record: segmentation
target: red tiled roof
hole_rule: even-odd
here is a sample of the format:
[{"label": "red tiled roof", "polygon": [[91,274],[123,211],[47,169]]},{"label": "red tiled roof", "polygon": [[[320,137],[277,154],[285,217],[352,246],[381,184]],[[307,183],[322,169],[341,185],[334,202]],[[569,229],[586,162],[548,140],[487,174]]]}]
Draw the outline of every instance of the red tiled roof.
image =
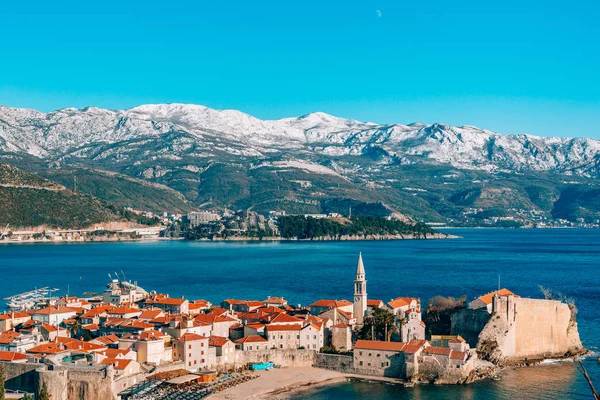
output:
[{"label": "red tiled roof", "polygon": [[383,304],[382,300],[367,300],[367,306],[372,307],[378,307]]},{"label": "red tiled roof", "polygon": [[406,344],[403,350],[403,352],[411,354],[417,353],[420,350],[429,343],[425,340],[414,340],[414,339],[406,343]]},{"label": "red tiled roof", "polygon": [[398,351],[396,352],[402,351],[406,344],[401,342],[390,342],[367,340],[358,340],[354,346],[354,349],[376,350],[387,351]]},{"label": "red tiled roof", "polygon": [[119,337],[113,334],[110,335],[102,336],[95,339],[96,341],[100,341],[102,343],[106,344],[106,345],[118,343],[119,339]]},{"label": "red tiled roof", "polygon": [[349,306],[354,304],[346,300],[332,300],[322,299],[312,304],[309,306],[314,307],[324,307],[335,308]]},{"label": "red tiled roof", "polygon": [[102,360],[101,364],[104,365],[113,365],[114,368],[118,370],[124,370],[133,360],[129,359],[125,359],[119,358],[120,359],[112,358],[107,358],[103,360]]},{"label": "red tiled roof", "polygon": [[462,360],[464,361],[467,357],[468,353],[459,351],[453,350],[450,357],[452,359]]},{"label": "red tiled roof", "polygon": [[274,323],[301,323],[304,321],[303,320],[283,313],[279,313],[269,322]]},{"label": "red tiled roof", "polygon": [[263,301],[263,303],[272,304],[285,304],[288,302],[282,297],[271,297]]},{"label": "red tiled roof", "polygon": [[215,347],[221,347],[223,346],[229,342],[228,338],[217,336],[210,336],[209,339],[209,345]]},{"label": "red tiled roof", "polygon": [[449,340],[449,343],[466,343],[465,339],[463,338],[461,337],[463,336],[458,335],[456,338]]},{"label": "red tiled roof", "polygon": [[492,303],[493,296],[497,294],[501,296],[505,296],[512,295],[516,297],[520,297],[509,290],[505,288],[498,290],[479,297],[477,298],[480,300],[484,303],[488,305]]},{"label": "red tiled roof", "polygon": [[9,320],[14,318],[15,319],[30,318],[30,315],[22,312],[18,312],[10,313],[11,312],[8,313],[0,314],[0,320]]},{"label": "red tiled roof", "polygon": [[36,310],[31,314],[36,315],[54,315],[58,314],[75,313],[77,312],[77,310],[72,308],[64,307],[59,307],[52,306],[37,310]]},{"label": "red tiled roof", "polygon": [[34,347],[26,350],[27,353],[36,354],[54,354],[61,353],[66,351],[65,347],[61,343],[53,342],[48,343],[44,343]]},{"label": "red tiled roof", "polygon": [[15,352],[5,351],[0,351],[0,361],[11,361],[26,360],[27,356],[24,354]]},{"label": "red tiled roof", "polygon": [[237,340],[235,343],[249,343],[262,342],[266,342],[268,341],[261,336],[255,335],[250,335]]},{"label": "red tiled roof", "polygon": [[147,309],[142,311],[142,312],[138,317],[139,319],[143,319],[152,320],[164,314],[164,311],[160,309]]},{"label": "red tiled roof", "polygon": [[387,303],[391,308],[395,309],[397,308],[409,306],[411,302],[416,300],[418,299],[407,297],[399,297]]},{"label": "red tiled roof", "polygon": [[291,325],[267,325],[266,328],[269,331],[300,331],[301,329],[301,325],[293,324]]},{"label": "red tiled roof", "polygon": [[152,304],[171,305],[179,306],[181,305],[188,300],[184,299],[165,297],[159,297],[161,298],[152,299],[148,299],[144,302],[147,304]]},{"label": "red tiled roof", "polygon": [[0,344],[7,344],[11,343],[14,339],[21,335],[19,334],[21,333],[16,332],[13,330],[8,330],[10,331],[6,331],[1,334],[0,335]]},{"label": "red tiled roof", "polygon": [[199,340],[206,339],[206,338],[200,335],[192,333],[185,333],[185,334],[181,336],[180,340],[184,342],[189,341],[195,341]]},{"label": "red tiled roof", "polygon": [[165,334],[161,332],[154,330],[147,330],[140,333],[139,338],[141,340],[147,341],[160,340],[164,340]]},{"label": "red tiled roof", "polygon": [[109,358],[117,358],[120,356],[125,356],[130,352],[133,350],[123,349],[119,349],[107,348],[107,349],[99,353],[104,355]]},{"label": "red tiled roof", "polygon": [[441,355],[449,356],[452,352],[452,349],[448,348],[432,346],[425,348],[423,351],[424,354]]},{"label": "red tiled roof", "polygon": [[341,322],[333,326],[335,328],[348,328],[351,326],[345,323]]}]

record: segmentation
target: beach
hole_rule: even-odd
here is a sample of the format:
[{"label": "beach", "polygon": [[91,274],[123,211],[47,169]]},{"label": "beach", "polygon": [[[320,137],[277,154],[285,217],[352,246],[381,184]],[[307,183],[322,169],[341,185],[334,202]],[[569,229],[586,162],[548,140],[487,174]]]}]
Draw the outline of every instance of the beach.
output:
[{"label": "beach", "polygon": [[288,398],[292,393],[332,383],[345,381],[345,375],[335,371],[321,369],[310,367],[292,367],[288,368],[279,368],[268,371],[257,371],[260,377],[207,397],[211,400],[231,400],[246,399],[250,400],[275,399],[283,399]]}]

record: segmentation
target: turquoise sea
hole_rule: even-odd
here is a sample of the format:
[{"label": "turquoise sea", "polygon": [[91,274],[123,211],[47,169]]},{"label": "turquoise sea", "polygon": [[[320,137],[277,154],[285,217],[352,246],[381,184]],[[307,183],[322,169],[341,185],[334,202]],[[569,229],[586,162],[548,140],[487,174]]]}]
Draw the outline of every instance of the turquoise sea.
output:
[{"label": "turquoise sea", "polygon": [[[261,300],[269,296],[284,296],[293,304],[308,304],[321,298],[351,298],[357,255],[362,250],[368,280],[367,289],[370,298],[386,300],[400,296],[416,296],[424,301],[436,295],[473,297],[495,289],[500,275],[501,284],[522,296],[540,297],[539,284],[577,299],[579,329],[584,345],[595,351],[600,345],[600,230],[560,229],[537,230],[455,229],[446,232],[461,235],[463,239],[345,242],[212,243],[172,241],[124,243],[44,244],[22,244],[0,245],[0,298],[38,287],[49,286],[59,288],[61,293],[80,295],[86,291],[102,291],[110,275],[125,273],[127,279],[135,280],[146,289],[194,299],[204,298],[215,303],[230,297]],[[373,384],[342,383],[296,397],[303,399],[591,399],[587,384],[570,362],[532,368],[511,370],[503,373],[499,381],[486,381],[466,386],[441,386],[423,385],[411,388]],[[588,358],[585,364],[600,389],[600,367],[593,358]]]}]

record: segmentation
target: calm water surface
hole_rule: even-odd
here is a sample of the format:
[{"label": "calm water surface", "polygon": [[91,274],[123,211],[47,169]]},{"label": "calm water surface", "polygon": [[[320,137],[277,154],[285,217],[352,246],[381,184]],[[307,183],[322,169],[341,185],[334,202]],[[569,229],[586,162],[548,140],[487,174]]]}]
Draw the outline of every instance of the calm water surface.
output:
[{"label": "calm water surface", "polygon": [[[214,243],[172,242],[0,245],[0,298],[37,287],[52,286],[79,296],[85,291],[102,291],[108,280],[108,274],[122,273],[147,289],[195,299],[203,298],[216,303],[228,297],[262,300],[268,296],[284,296],[293,304],[308,304],[320,298],[351,298],[357,253],[362,250],[366,269],[369,298],[386,300],[403,295],[419,297],[424,301],[436,295],[473,297],[495,289],[500,275],[502,285],[522,296],[540,297],[539,284],[577,298],[579,329],[584,345],[595,351],[600,345],[600,230],[553,229],[543,230],[459,229],[448,231],[464,237],[457,240],[354,242]],[[339,384],[298,398],[307,399],[585,399],[590,397],[587,385],[570,363],[535,368],[506,371],[500,381],[487,381],[467,386],[435,387],[427,385],[409,388],[371,384]],[[600,388],[600,367],[590,358],[585,363]]]}]

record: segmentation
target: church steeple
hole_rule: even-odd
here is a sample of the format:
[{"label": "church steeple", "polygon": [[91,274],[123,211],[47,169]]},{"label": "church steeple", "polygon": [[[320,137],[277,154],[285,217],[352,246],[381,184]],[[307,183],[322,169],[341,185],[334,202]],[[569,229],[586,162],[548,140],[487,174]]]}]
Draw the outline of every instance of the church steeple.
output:
[{"label": "church steeple", "polygon": [[364,316],[365,316],[367,308],[367,296],[366,287],[365,270],[362,258],[362,253],[359,253],[359,257],[357,266],[356,271],[356,275],[354,283],[354,302],[353,307],[354,315],[357,319],[357,324],[362,325]]}]

